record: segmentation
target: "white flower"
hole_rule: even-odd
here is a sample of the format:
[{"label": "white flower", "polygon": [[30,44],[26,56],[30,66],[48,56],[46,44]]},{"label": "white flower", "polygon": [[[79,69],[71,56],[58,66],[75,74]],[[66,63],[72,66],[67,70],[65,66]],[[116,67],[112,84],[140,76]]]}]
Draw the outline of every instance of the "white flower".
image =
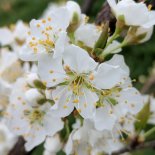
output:
[{"label": "white flower", "polygon": [[[96,155],[104,152],[110,154],[110,153],[119,149],[123,146],[119,141],[118,137],[117,136],[117,140],[112,138],[110,133],[108,132],[102,132],[98,131],[93,127],[93,123],[89,120],[84,120],[83,125],[83,126],[75,130],[73,130],[69,137],[68,141],[64,149],[67,155],[72,154],[86,155],[93,154],[93,153]],[[112,144],[114,145],[111,145]]]},{"label": "white flower", "polygon": [[27,39],[27,43],[20,52],[20,58],[26,61],[34,61],[38,60],[38,56],[42,53],[54,53],[54,57],[60,56],[63,53],[65,45],[66,45],[68,41],[67,36],[66,29],[69,25],[69,14],[67,10],[67,9],[62,7],[54,12],[51,13],[51,16],[46,18],[47,19],[37,20],[33,19],[30,23],[30,29],[29,36]]},{"label": "white flower", "polygon": [[45,151],[44,150],[44,155],[56,155],[57,152],[60,151],[61,147],[62,149],[62,144],[60,138],[58,134],[55,135],[51,137],[47,137],[47,138],[44,145]]},{"label": "white flower", "polygon": [[[21,78],[17,80],[17,81],[14,85],[13,90],[10,96],[10,104],[7,111],[6,115],[7,123],[8,127],[12,130],[12,132],[18,135],[23,135],[24,139],[25,138],[26,142],[25,146],[27,151],[29,151],[33,148],[41,143],[45,140],[46,136],[52,136],[57,132],[63,128],[63,123],[60,118],[54,117],[51,110],[50,109],[51,105],[47,102],[41,105],[40,105],[36,103],[32,103],[34,99],[35,102],[38,95],[36,95],[31,97],[33,100],[29,101],[31,99],[27,99],[27,95],[25,95],[25,92],[29,90],[29,88],[27,84],[23,78]],[[40,99],[40,94],[39,97]]]},{"label": "white flower", "polygon": [[78,5],[79,4],[73,1],[69,1],[66,3],[66,7],[69,12],[70,18],[70,22],[72,22],[72,19],[73,21],[76,15],[78,19],[78,21],[80,21],[82,17],[81,12],[80,6]]},{"label": "white flower", "polygon": [[78,41],[82,43],[86,46],[93,48],[95,44],[99,38],[100,34],[101,34],[102,30],[101,30],[96,26],[93,24],[82,24],[75,32],[75,39],[78,43]]},{"label": "white flower", "polygon": [[15,53],[13,52],[9,52],[9,51],[4,49],[4,50],[1,51],[0,56],[0,75],[2,79],[9,82],[13,82],[20,76],[21,76],[23,71],[22,70],[21,64],[20,63]]},{"label": "white flower", "polygon": [[[126,76],[124,76],[124,81],[122,81],[119,83],[114,87],[110,89],[103,91],[103,96],[102,100],[100,100],[102,106],[100,107],[96,110],[96,114],[93,119],[94,120],[95,128],[101,131],[106,130],[112,130],[117,127],[118,128],[119,126],[119,130],[123,130],[127,127],[122,125],[122,123],[125,124],[135,121],[135,120],[134,116],[142,109],[143,105],[143,99],[139,92],[133,87],[129,78],[129,69],[126,65],[122,56],[118,55],[115,55],[111,60],[107,62],[109,64],[116,65],[116,64],[120,66],[124,71],[124,75],[126,74]],[[120,125],[117,124],[121,123],[120,124]]]},{"label": "white flower", "polygon": [[12,33],[8,28],[4,27],[5,28],[0,28],[0,45],[4,46],[7,45],[8,45],[12,43],[14,39]]},{"label": "white flower", "polygon": [[8,155],[9,152],[15,144],[15,143],[17,140],[15,136],[10,132],[6,125],[2,122],[0,122],[0,154],[3,155]]},{"label": "white flower", "polygon": [[95,71],[98,65],[88,54],[86,51],[74,45],[71,45],[67,47],[66,46],[63,58],[64,64],[62,64],[61,58],[53,59],[51,55],[43,55],[39,60],[39,64],[38,68],[39,74],[41,78],[47,87],[53,87],[57,86],[55,90],[52,92],[54,102],[56,103],[54,106],[57,115],[66,116],[71,113],[74,108],[75,107],[84,118],[92,117],[95,112],[96,106],[96,102],[98,101],[98,97],[96,93],[98,90],[105,89],[110,89],[119,83],[123,79],[124,72],[118,65],[116,66],[107,64],[106,62],[99,65],[97,71]]},{"label": "white flower", "polygon": [[24,24],[24,22],[20,20],[18,21],[17,22],[13,31],[13,35],[15,39],[18,39],[16,40],[22,42],[23,40],[23,43],[26,39],[28,35],[27,33],[29,30],[28,25]]},{"label": "white flower", "polygon": [[153,26],[149,28],[147,28],[139,27],[136,32],[136,36],[138,36],[143,34],[146,36],[140,40],[139,43],[143,43],[149,40],[151,37],[153,33]]},{"label": "white flower", "polygon": [[[108,2],[117,19],[119,16],[123,16],[125,21],[126,26],[127,25],[136,26],[141,26],[147,28],[148,28],[154,25],[155,23],[155,11],[150,11],[144,3],[144,2],[137,3],[133,0],[122,0],[117,3],[116,4],[116,0],[108,0]],[[136,19],[135,17],[136,14]]]},{"label": "white flower", "polygon": [[9,97],[11,90],[11,85],[9,84],[5,81],[1,79],[0,80],[0,111],[3,111],[7,106],[9,102]]},{"label": "white flower", "polygon": [[[103,52],[103,55],[113,54],[118,53],[122,51],[122,48],[120,46],[121,44],[117,41],[115,40],[105,48]],[[107,39],[110,40],[110,39],[111,38]]]}]

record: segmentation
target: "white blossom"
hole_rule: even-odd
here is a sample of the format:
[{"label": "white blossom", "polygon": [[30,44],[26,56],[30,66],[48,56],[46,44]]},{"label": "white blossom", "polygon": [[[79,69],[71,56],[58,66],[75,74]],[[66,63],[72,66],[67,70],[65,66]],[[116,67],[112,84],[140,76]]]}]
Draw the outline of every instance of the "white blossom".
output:
[{"label": "white blossom", "polygon": [[26,142],[25,146],[27,151],[29,151],[33,148],[41,143],[45,140],[46,136],[51,136],[63,128],[63,123],[60,118],[54,117],[52,113],[53,112],[49,110],[51,106],[50,103],[45,103],[41,105],[37,104],[36,102],[37,98],[38,98],[39,100],[41,95],[39,95],[39,99],[38,96],[38,92],[32,92],[31,90],[31,98],[26,98],[28,97],[25,93],[30,90],[27,84],[26,83],[24,78],[19,78],[12,88],[14,88],[10,96],[10,104],[8,107],[6,115],[7,124],[12,131],[14,133],[18,135],[23,135],[24,139],[25,138]]},{"label": "white blossom", "polygon": [[[145,2],[141,2],[137,3],[133,0],[122,0],[117,3],[116,4],[116,0],[108,0],[108,2],[114,13],[117,19],[118,18],[122,15],[125,21],[125,24],[131,26],[141,26],[145,28],[148,28],[154,25],[155,23],[155,11],[150,11],[144,3]],[[136,14],[136,19],[135,17]]]}]

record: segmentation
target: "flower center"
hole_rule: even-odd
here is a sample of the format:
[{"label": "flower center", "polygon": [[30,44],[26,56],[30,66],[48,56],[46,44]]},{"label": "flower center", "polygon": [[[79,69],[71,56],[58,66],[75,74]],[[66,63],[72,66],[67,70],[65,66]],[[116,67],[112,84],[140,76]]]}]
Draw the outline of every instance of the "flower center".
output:
[{"label": "flower center", "polygon": [[44,112],[39,110],[40,109],[36,109],[31,111],[30,110],[26,110],[24,111],[24,115],[27,116],[30,122],[30,124],[32,124],[37,121],[38,122],[41,124],[45,113]]}]

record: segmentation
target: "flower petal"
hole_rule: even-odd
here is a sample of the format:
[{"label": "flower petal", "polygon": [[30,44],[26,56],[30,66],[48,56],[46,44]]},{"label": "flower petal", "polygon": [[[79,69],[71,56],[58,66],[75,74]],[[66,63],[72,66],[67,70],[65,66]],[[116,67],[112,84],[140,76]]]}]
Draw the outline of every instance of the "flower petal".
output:
[{"label": "flower petal", "polygon": [[62,61],[61,57],[55,58],[57,59],[51,58],[53,57],[52,54],[43,54],[39,57],[38,68],[38,73],[41,78],[46,85],[48,87],[52,87],[62,82],[63,82],[66,77],[65,71],[63,69],[62,65]]},{"label": "flower petal", "polygon": [[79,47],[74,45],[69,45],[71,46],[66,47],[63,58],[64,60],[65,65],[69,66],[71,70],[76,72],[77,73],[87,73],[95,69],[97,65],[97,63],[90,57],[86,51]]}]

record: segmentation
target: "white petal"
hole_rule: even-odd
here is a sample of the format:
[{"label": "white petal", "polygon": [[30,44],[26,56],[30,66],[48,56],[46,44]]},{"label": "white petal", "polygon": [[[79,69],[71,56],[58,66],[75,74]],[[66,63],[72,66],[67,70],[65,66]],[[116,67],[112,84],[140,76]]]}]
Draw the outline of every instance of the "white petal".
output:
[{"label": "white petal", "polygon": [[75,38],[77,41],[81,41],[82,42],[87,46],[93,48],[101,33],[101,31],[99,31],[95,25],[91,24],[84,24],[86,25],[82,25],[76,30],[75,34]]},{"label": "white petal", "polygon": [[39,57],[38,53],[34,53],[34,52],[31,48],[26,45],[24,45],[20,50],[18,54],[20,59],[24,61],[37,61],[38,59],[38,55]]},{"label": "white petal", "polygon": [[[148,15],[149,12],[145,4],[143,3],[137,3],[132,0],[122,0],[124,1],[119,1],[117,5],[117,17],[123,15],[124,15],[125,21],[126,24],[128,25],[132,25],[137,26],[142,25],[147,22],[149,18]],[[135,16],[136,14],[136,18],[132,18]]]},{"label": "white petal", "polygon": [[138,28],[136,33],[138,33],[136,35],[146,34],[146,35],[143,39],[138,42],[142,43],[148,41],[151,37],[153,33],[153,26],[152,26],[148,28],[138,27],[140,28]]},{"label": "white petal", "polygon": [[79,103],[75,103],[75,107],[76,107],[79,112],[80,110],[80,115],[86,119],[91,118],[92,118],[96,111],[96,102],[98,101],[98,97],[95,92],[93,92],[86,88],[84,88],[80,91],[84,94],[80,96],[79,97]]},{"label": "white petal", "polygon": [[121,52],[122,50],[122,48],[117,48],[121,45],[120,44],[118,41],[114,40],[106,49],[105,48],[103,52],[105,55],[108,54],[112,53],[112,54]]},{"label": "white petal", "polygon": [[64,53],[65,45],[66,47],[68,42],[67,33],[65,32],[60,32],[60,33],[57,40],[55,44],[55,51],[53,55],[54,59],[55,58],[59,56],[62,56],[63,51]]},{"label": "white petal", "polygon": [[38,68],[38,73],[40,77],[46,85],[47,87],[51,87],[56,85],[64,81],[64,80],[66,76],[65,71],[63,69],[62,65],[62,61],[61,57],[56,58],[52,58],[52,54],[44,54],[39,57]]},{"label": "white petal", "polygon": [[46,137],[46,133],[43,127],[38,125],[33,125],[31,128],[31,130],[28,134],[28,135],[24,137],[26,141],[25,147],[27,151],[29,151],[33,149],[34,147],[39,145],[40,144],[44,141]]},{"label": "white petal", "polygon": [[144,24],[143,27],[148,28],[149,28],[155,25],[155,11],[149,11],[149,21]]},{"label": "white petal", "polygon": [[133,114],[137,114],[142,108],[144,103],[142,102],[144,102],[142,97],[140,93],[134,88],[128,88],[126,89],[122,91],[121,90],[120,97],[119,96],[117,100],[119,101],[117,102],[122,105],[122,108],[124,108],[124,112],[127,111],[125,112],[129,112]]},{"label": "white petal", "polygon": [[97,71],[97,72],[94,73],[94,80],[92,82],[95,86],[101,89],[110,89],[120,83],[118,82],[121,82],[124,74],[124,73],[120,67],[118,66],[114,66],[106,63],[102,63],[102,65],[101,63]]},{"label": "white petal", "polygon": [[62,8],[55,9],[54,12],[52,12],[50,16],[52,20],[52,26],[58,29],[66,30],[66,29],[69,25],[70,20],[70,16],[68,10],[66,8],[62,7]]},{"label": "white petal", "polygon": [[105,106],[97,109],[96,114],[94,118],[95,127],[96,129],[101,131],[106,130],[112,130],[116,121],[116,117],[111,113],[112,109],[110,106],[106,105]]},{"label": "white petal", "polygon": [[12,32],[7,28],[0,28],[0,43],[2,46],[7,45],[12,43],[14,39],[13,36]]},{"label": "white petal", "polygon": [[55,117],[54,118],[53,114],[51,110],[48,112],[47,113],[44,119],[44,123],[43,121],[45,127],[46,133],[47,135],[52,136],[54,135],[63,128],[64,123],[62,122],[61,118]]},{"label": "white petal", "polygon": [[51,109],[53,109],[52,113],[54,113],[52,114],[59,117],[63,117],[67,116],[73,111],[74,107],[73,103],[72,102],[72,92],[68,90],[68,87],[66,86],[59,86],[61,87],[57,87],[52,93],[53,99],[55,102],[55,104],[53,108]]},{"label": "white petal", "polygon": [[108,61],[106,61],[106,63],[114,66],[119,66],[124,72],[128,77],[129,75],[129,68],[126,64],[123,56],[121,55],[116,54]]},{"label": "white petal", "polygon": [[79,47],[74,45],[69,45],[71,46],[66,47],[63,58],[64,60],[65,65],[68,65],[72,71],[75,71],[77,73],[87,73],[95,69],[97,65],[97,63],[90,57],[86,51]]}]

